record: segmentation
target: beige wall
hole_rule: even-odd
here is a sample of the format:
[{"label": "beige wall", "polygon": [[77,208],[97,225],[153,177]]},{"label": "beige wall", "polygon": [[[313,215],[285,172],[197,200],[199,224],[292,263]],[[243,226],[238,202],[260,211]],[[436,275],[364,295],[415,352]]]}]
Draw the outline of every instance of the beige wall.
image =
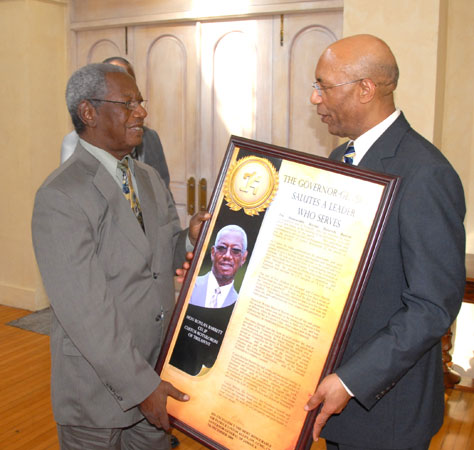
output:
[{"label": "beige wall", "polygon": [[[61,138],[70,128],[68,115],[64,104],[64,87],[68,77],[67,44],[67,0],[0,0],[0,54],[2,65],[0,76],[2,106],[0,113],[1,158],[4,165],[4,184],[6,188],[0,222],[0,303],[35,310],[47,304],[38,276],[31,244],[30,224],[34,193],[41,182],[58,164]],[[474,199],[474,183],[470,182],[474,172],[473,138],[474,115],[472,74],[474,70],[472,51],[473,39],[474,6],[471,0],[344,0],[344,35],[359,33],[375,33],[388,42],[400,62],[401,77],[396,98],[398,106],[405,112],[410,122],[419,132],[439,145],[461,175],[465,189],[468,208],[466,227],[468,235],[468,252],[474,253],[474,218],[469,208]],[[248,1],[257,5],[270,4],[270,0]],[[321,2],[298,2],[302,6]],[[168,6],[173,3],[166,0],[163,4]]]},{"label": "beige wall", "polygon": [[389,44],[397,58],[400,70],[400,80],[396,93],[396,105],[403,110],[412,126],[441,149],[459,173],[465,189],[467,212],[465,223],[467,235],[467,253],[474,253],[474,213],[471,206],[474,202],[474,133],[474,83],[472,79],[474,68],[474,26],[474,4],[472,0],[344,0],[344,27],[343,32],[345,36],[361,33],[370,33],[379,36]]},{"label": "beige wall", "polygon": [[432,140],[434,133],[435,105],[435,96],[437,76],[436,70],[437,64],[439,28],[439,0],[344,0],[344,19],[343,32],[344,36],[362,33],[374,34],[385,40],[391,48],[397,59],[400,71],[400,78],[398,87],[396,91],[396,103],[404,112],[413,127],[428,139]]},{"label": "beige wall", "polygon": [[46,306],[47,301],[39,286],[38,276],[31,243],[30,224],[34,193],[45,176],[57,165],[61,138],[68,126],[63,90],[67,74],[65,17],[67,1],[1,0],[0,5],[0,59],[2,63],[0,74],[0,98],[2,102],[0,110],[0,156],[3,164],[2,169],[4,191],[0,216],[0,304],[12,305],[33,310]]},{"label": "beige wall", "polygon": [[467,252],[474,255],[474,96],[474,4],[473,0],[450,0],[447,17],[447,49],[446,70],[445,107],[443,113],[443,131],[441,148],[456,168],[462,179],[465,191],[467,210],[465,225],[467,236]]}]

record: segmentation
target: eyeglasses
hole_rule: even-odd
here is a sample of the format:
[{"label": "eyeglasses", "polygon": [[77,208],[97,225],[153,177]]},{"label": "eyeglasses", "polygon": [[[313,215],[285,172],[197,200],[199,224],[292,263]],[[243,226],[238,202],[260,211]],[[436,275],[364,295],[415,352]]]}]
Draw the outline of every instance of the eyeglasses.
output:
[{"label": "eyeglasses", "polygon": [[312,85],[313,89],[317,90],[319,96],[322,96],[322,91],[330,89],[335,87],[356,83],[362,81],[364,78],[360,79],[359,79],[341,83],[336,84],[332,85],[326,86],[321,85],[318,81],[313,82]]},{"label": "eyeglasses", "polygon": [[244,251],[238,248],[225,246],[223,245],[219,245],[214,247],[217,253],[221,255],[222,255],[226,254],[229,249],[231,253],[234,256],[240,256],[243,252]]},{"label": "eyeglasses", "polygon": [[146,107],[147,100],[143,100],[125,101],[127,102],[121,101],[116,101],[103,99],[98,99],[92,98],[86,100],[100,102],[105,102],[119,104],[123,104],[128,110],[133,111],[137,109],[139,105],[140,106],[144,108]]}]

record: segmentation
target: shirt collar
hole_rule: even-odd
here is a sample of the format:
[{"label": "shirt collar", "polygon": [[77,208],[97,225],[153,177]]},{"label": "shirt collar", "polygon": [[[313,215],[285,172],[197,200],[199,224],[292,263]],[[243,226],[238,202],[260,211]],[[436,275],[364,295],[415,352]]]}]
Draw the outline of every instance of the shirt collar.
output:
[{"label": "shirt collar", "polygon": [[[79,138],[80,143],[84,148],[87,151],[98,160],[113,177],[116,178],[118,160],[112,155],[108,152],[100,148],[93,145],[81,138]],[[133,175],[135,174],[135,170],[134,161],[130,155],[126,155],[122,160],[126,158],[129,163],[129,167]]]}]

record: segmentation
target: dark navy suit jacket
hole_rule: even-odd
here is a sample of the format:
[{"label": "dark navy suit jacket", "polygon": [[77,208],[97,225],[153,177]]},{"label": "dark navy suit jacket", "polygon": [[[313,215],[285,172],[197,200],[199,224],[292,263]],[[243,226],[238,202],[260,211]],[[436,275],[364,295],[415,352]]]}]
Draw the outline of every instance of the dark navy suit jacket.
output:
[{"label": "dark navy suit jacket", "polygon": [[166,185],[169,189],[170,179],[169,172],[160,138],[159,137],[156,131],[144,126],[144,132],[142,142],[135,150],[138,156],[143,153],[143,162],[155,168],[165,182]]},{"label": "dark navy suit jacket", "polygon": [[[331,441],[367,448],[405,448],[427,441],[437,432],[443,422],[444,394],[441,346],[440,341],[459,311],[465,286],[465,234],[463,223],[465,208],[463,189],[458,175],[440,151],[411,128],[402,113],[373,145],[361,161],[358,167],[401,176],[401,185],[394,204],[341,364],[336,372],[355,395],[341,414],[332,416],[323,430],[322,436]],[[329,158],[340,160],[346,148],[342,145],[334,150]]]}]

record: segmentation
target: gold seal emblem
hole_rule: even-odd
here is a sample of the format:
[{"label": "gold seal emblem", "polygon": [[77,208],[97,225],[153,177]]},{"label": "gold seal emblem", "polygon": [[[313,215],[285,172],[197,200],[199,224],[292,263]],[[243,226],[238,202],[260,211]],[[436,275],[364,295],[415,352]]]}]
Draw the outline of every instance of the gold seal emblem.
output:
[{"label": "gold seal emblem", "polygon": [[232,211],[238,211],[243,208],[245,213],[250,216],[257,215],[268,207],[272,201],[277,191],[279,181],[276,169],[268,159],[253,156],[249,156],[235,161],[230,165],[224,185],[224,194],[227,205]]}]

